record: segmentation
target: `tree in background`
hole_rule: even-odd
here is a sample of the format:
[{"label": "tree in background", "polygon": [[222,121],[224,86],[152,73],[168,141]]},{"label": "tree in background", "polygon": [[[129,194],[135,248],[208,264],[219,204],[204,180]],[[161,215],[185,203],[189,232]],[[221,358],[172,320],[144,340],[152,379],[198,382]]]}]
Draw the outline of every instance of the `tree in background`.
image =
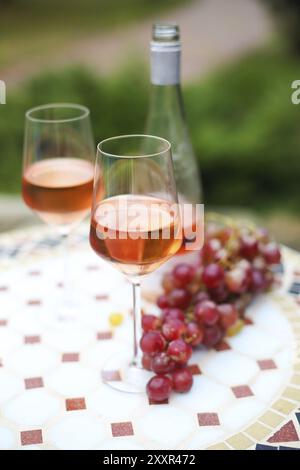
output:
[{"label": "tree in background", "polygon": [[294,52],[298,55],[300,55],[300,0],[263,0],[264,3],[269,5],[278,17],[280,23],[289,41],[291,47]]}]

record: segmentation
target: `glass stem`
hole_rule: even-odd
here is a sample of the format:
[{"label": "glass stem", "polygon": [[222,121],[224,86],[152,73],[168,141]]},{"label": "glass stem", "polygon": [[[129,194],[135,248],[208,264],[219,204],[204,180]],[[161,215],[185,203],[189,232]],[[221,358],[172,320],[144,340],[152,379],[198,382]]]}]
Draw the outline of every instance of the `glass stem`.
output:
[{"label": "glass stem", "polygon": [[62,312],[61,319],[64,320],[68,320],[73,319],[74,312],[70,313],[70,310],[72,310],[72,298],[71,291],[72,293],[71,278],[70,265],[69,260],[70,256],[69,249],[69,244],[70,240],[69,237],[69,233],[62,233],[61,237],[62,245],[61,243],[62,259],[62,284],[63,282],[62,291],[62,298],[61,300],[62,304],[61,308]]},{"label": "glass stem", "polygon": [[137,367],[142,367],[141,360],[142,355],[140,350],[139,343],[141,336],[141,322],[142,318],[141,309],[141,289],[140,282],[132,280],[133,296],[133,316],[134,338],[134,344],[133,357],[132,364]]}]

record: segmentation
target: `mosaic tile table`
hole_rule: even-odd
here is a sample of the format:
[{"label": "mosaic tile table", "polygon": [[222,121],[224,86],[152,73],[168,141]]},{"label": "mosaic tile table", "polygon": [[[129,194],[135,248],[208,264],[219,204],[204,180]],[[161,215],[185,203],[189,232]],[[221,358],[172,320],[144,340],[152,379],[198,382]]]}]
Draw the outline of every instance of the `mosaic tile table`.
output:
[{"label": "mosaic tile table", "polygon": [[[167,404],[155,405],[149,404],[145,395],[129,395],[114,391],[101,381],[101,365],[113,351],[130,349],[131,327],[130,307],[131,297],[130,286],[119,273],[99,260],[89,248],[86,237],[86,227],[83,226],[71,249],[74,294],[84,299],[79,323],[59,325],[51,321],[53,296],[59,298],[62,280],[59,273],[60,250],[55,239],[47,229],[13,233],[0,237],[0,449],[270,449],[300,448],[300,409],[300,255],[288,249],[284,249],[284,272],[282,286],[272,293],[258,298],[247,311],[247,324],[239,335],[228,339],[216,350],[194,353],[191,364],[194,377],[194,388],[186,395],[173,395]],[[121,312],[125,315],[123,325],[110,329],[109,316],[113,312]],[[155,306],[145,302],[145,309],[155,312]],[[152,287],[159,286],[157,277],[151,279]],[[118,371],[113,371],[111,380],[118,380]]]}]

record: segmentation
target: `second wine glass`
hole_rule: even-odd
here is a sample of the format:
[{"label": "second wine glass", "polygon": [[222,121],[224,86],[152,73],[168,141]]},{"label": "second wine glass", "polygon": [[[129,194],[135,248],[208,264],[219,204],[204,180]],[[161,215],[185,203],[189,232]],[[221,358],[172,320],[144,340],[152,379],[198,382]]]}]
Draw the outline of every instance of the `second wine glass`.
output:
[{"label": "second wine glass", "polygon": [[[144,391],[139,344],[141,324],[140,282],[142,277],[152,272],[169,259],[178,251],[182,242],[182,231],[173,168],[170,143],[164,139],[153,136],[141,135],[128,135],[103,140],[98,146],[95,174],[94,191],[90,235],[90,243],[95,252],[122,272],[132,284],[133,294],[133,320],[134,325],[133,351],[132,355],[120,354],[112,357],[104,367],[104,371],[118,370],[121,377],[120,381],[107,382],[118,390],[134,393]],[[109,373],[102,376],[108,377]]]},{"label": "second wine glass", "polygon": [[[69,233],[89,212],[92,200],[94,165],[94,145],[88,108],[77,104],[60,103],[39,106],[26,112],[23,166],[22,193],[24,201],[43,221],[54,227],[55,231],[61,236],[64,247],[64,258],[62,278],[63,284],[63,297],[61,303],[57,303],[52,311],[56,311],[55,320],[61,320],[77,319],[78,315],[74,312],[79,309],[78,303],[70,289],[70,278],[69,259],[67,249]],[[48,296],[55,299],[57,295],[53,294]]]}]

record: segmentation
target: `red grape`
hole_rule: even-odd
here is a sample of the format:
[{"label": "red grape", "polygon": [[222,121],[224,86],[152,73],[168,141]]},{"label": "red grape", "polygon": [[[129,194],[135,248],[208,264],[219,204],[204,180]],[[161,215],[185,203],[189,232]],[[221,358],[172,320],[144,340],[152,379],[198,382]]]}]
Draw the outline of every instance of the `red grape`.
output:
[{"label": "red grape", "polygon": [[162,375],[156,375],[151,378],[147,384],[146,389],[149,399],[155,402],[160,402],[164,401],[168,399],[171,393],[172,389],[172,382],[170,378],[166,376]]},{"label": "red grape", "polygon": [[145,352],[142,357],[142,364],[143,368],[149,371],[153,370],[152,369],[152,358],[149,354],[145,354]]},{"label": "red grape", "polygon": [[163,310],[162,315],[163,322],[164,321],[166,321],[170,319],[177,319],[183,321],[185,320],[185,316],[183,311],[181,309],[177,308],[173,307],[175,308],[170,307]]},{"label": "red grape", "polygon": [[155,331],[152,331],[144,333],[140,341],[140,346],[143,352],[148,354],[153,355],[164,350],[165,348],[166,342],[163,336],[160,332]]},{"label": "red grape", "polygon": [[241,239],[240,255],[248,259],[252,260],[258,253],[258,242],[256,238],[252,235],[253,236],[249,235],[247,236],[243,236]]},{"label": "red grape", "polygon": [[263,256],[268,264],[277,264],[279,263],[281,259],[281,255],[280,251],[278,247],[275,242],[271,242],[261,247],[261,252]]},{"label": "red grape", "polygon": [[167,352],[163,352],[156,354],[152,359],[151,365],[151,369],[157,374],[163,374],[168,373],[174,370],[175,366],[175,362],[165,353]]},{"label": "red grape", "polygon": [[214,301],[205,301],[198,304],[196,305],[194,311],[196,320],[201,324],[210,326],[215,324],[218,321],[219,315],[218,311],[217,306]]},{"label": "red grape", "polygon": [[166,273],[163,278],[162,282],[162,286],[165,292],[168,293],[172,291],[175,288],[174,279],[171,273]]},{"label": "red grape", "polygon": [[223,333],[221,329],[218,325],[213,325],[213,326],[205,328],[204,333],[204,335],[203,344],[208,348],[215,346],[222,339],[223,335]]},{"label": "red grape", "polygon": [[208,263],[214,260],[217,252],[219,250],[222,248],[221,241],[216,238],[211,238],[204,243],[202,257],[204,261]]},{"label": "red grape", "polygon": [[192,346],[196,346],[202,342],[204,336],[204,332],[202,328],[195,322],[191,322],[187,324],[187,325],[185,337],[185,341]]},{"label": "red grape", "polygon": [[182,337],[186,330],[186,326],[185,323],[180,320],[176,319],[169,319],[163,324],[162,328],[162,332],[165,338],[169,341]]},{"label": "red grape", "polygon": [[187,368],[182,368],[184,369],[179,369],[173,372],[172,376],[173,388],[176,392],[178,392],[182,393],[187,392],[191,389],[193,382],[193,376],[189,369]]},{"label": "red grape", "polygon": [[191,299],[191,294],[185,290],[183,289],[175,289],[168,295],[169,306],[176,307],[183,309],[185,309],[189,306]]},{"label": "red grape", "polygon": [[256,269],[263,270],[267,268],[267,264],[265,259],[261,256],[257,256],[253,259],[252,263],[252,267]]},{"label": "red grape", "polygon": [[159,328],[161,323],[160,319],[157,316],[149,314],[146,314],[142,315],[142,329],[146,332],[155,330]]},{"label": "red grape", "polygon": [[187,344],[181,339],[177,339],[171,342],[170,342],[168,346],[167,353],[176,363],[181,364],[186,364],[190,358],[192,354],[192,350],[191,346]]},{"label": "red grape", "polygon": [[236,267],[226,273],[225,277],[225,281],[228,288],[232,293],[241,293],[246,291],[249,284],[249,275],[248,271],[245,270],[240,267]]},{"label": "red grape", "polygon": [[223,329],[225,329],[225,330],[234,324],[238,318],[238,313],[234,305],[230,304],[221,304],[218,306],[218,310],[220,314],[220,317],[219,322]]},{"label": "red grape", "polygon": [[209,289],[209,293],[212,300],[218,303],[223,302],[228,298],[229,294],[229,292],[225,284],[223,283],[218,286],[218,287],[213,289]]},{"label": "red grape", "polygon": [[215,235],[222,243],[226,243],[228,241],[232,234],[232,228],[228,227],[224,227],[224,228],[218,230],[216,234]]},{"label": "red grape", "polygon": [[179,263],[173,270],[173,276],[175,280],[177,287],[184,287],[193,280],[195,273],[195,269],[193,266],[186,263]]},{"label": "red grape", "polygon": [[205,267],[202,275],[202,279],[207,288],[211,289],[216,288],[221,284],[224,278],[224,271],[223,269],[219,264],[215,263],[211,263]]},{"label": "red grape", "polygon": [[157,302],[158,307],[162,309],[170,307],[169,300],[168,301],[168,296],[164,294],[163,294],[158,297]]},{"label": "red grape", "polygon": [[201,291],[194,295],[193,299],[193,303],[196,304],[200,303],[206,300],[208,300],[210,299],[209,294],[205,291]]},{"label": "red grape", "polygon": [[260,292],[266,289],[267,285],[264,273],[262,270],[257,269],[253,269],[251,275],[251,287],[254,292]]}]

